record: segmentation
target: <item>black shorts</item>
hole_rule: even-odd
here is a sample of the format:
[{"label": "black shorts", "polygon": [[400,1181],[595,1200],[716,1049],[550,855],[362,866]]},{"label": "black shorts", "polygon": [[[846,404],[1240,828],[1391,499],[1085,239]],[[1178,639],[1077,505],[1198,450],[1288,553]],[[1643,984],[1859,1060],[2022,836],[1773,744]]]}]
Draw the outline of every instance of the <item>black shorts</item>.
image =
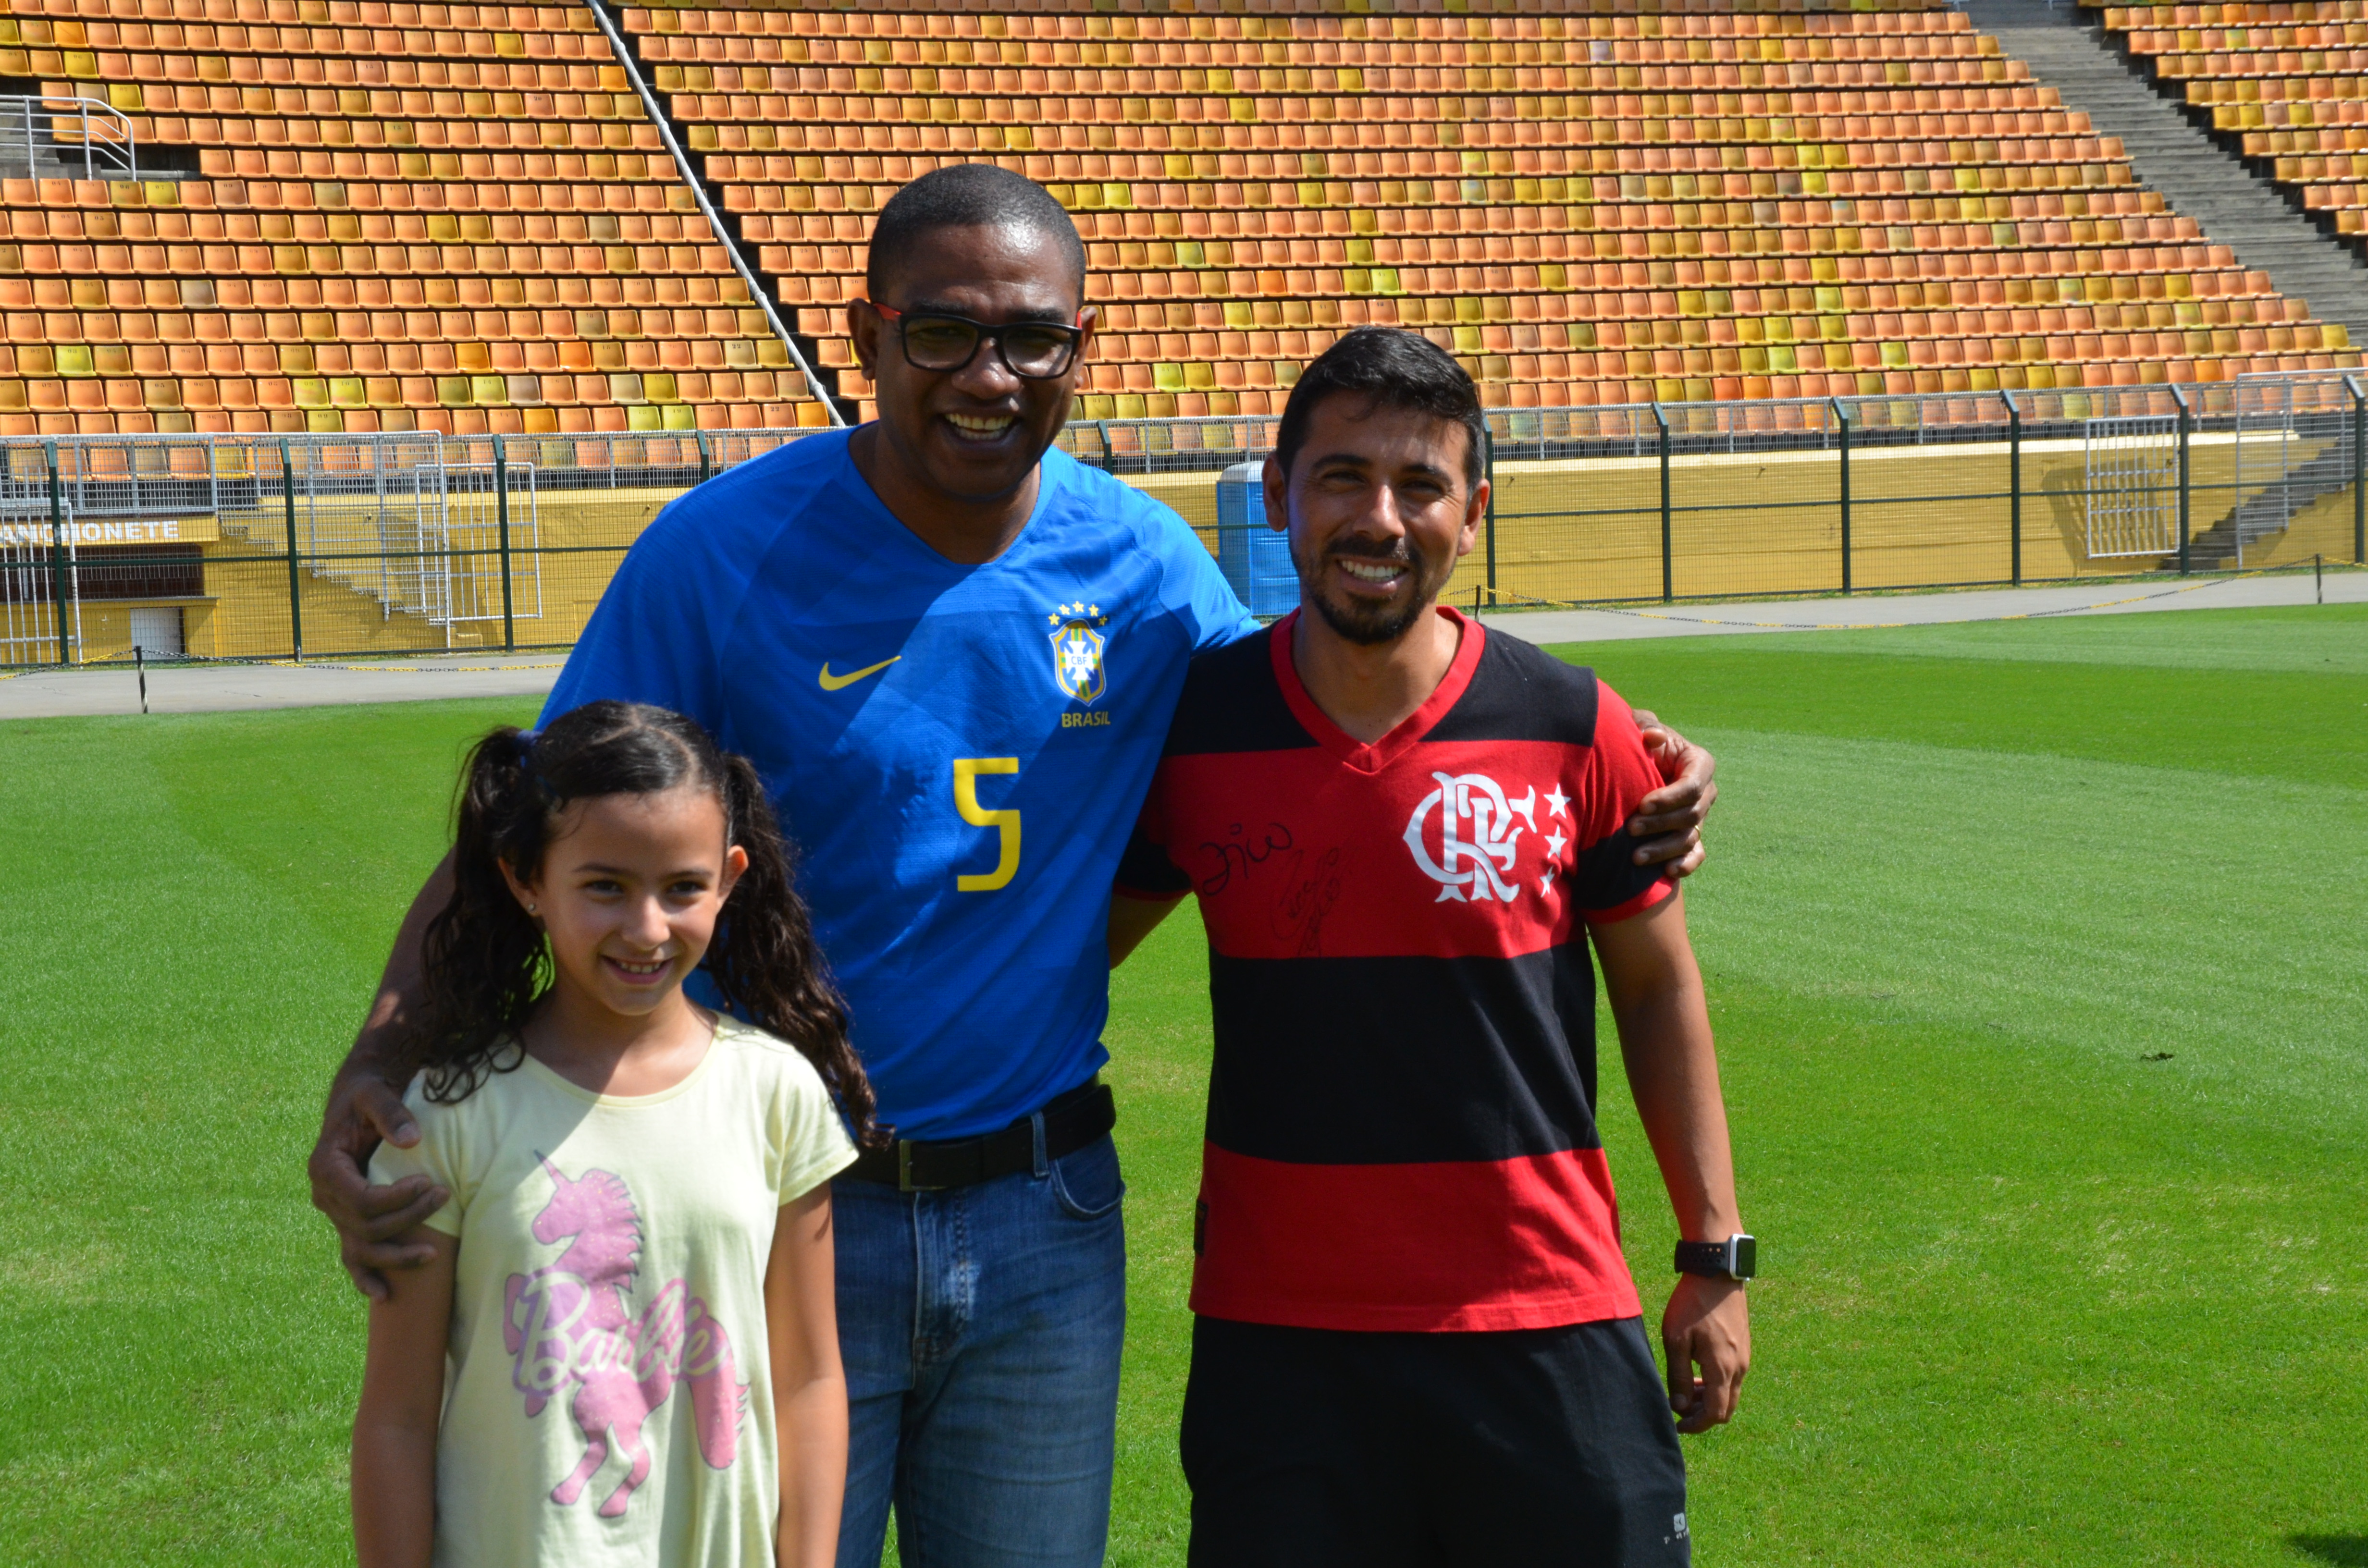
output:
[{"label": "black shorts", "polygon": [[1681,1568],[1690,1562],[1682,1455],[1659,1374],[1638,1319],[1508,1332],[1370,1333],[1255,1324],[1197,1317],[1181,1436],[1182,1466],[1192,1491],[1190,1568]]}]

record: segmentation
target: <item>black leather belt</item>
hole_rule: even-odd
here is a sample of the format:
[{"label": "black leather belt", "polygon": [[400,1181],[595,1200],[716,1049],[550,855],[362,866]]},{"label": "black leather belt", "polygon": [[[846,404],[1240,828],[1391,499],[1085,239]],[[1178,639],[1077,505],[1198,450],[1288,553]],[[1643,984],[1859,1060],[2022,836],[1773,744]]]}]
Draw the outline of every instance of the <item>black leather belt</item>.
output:
[{"label": "black leather belt", "polygon": [[[961,1187],[1035,1169],[1036,1147],[1032,1117],[1019,1119],[999,1131],[966,1139],[940,1141],[899,1140],[882,1149],[863,1151],[844,1176],[911,1191],[930,1191]],[[1096,1079],[1049,1102],[1042,1111],[1045,1159],[1058,1159],[1108,1136],[1116,1123],[1112,1091]]]}]

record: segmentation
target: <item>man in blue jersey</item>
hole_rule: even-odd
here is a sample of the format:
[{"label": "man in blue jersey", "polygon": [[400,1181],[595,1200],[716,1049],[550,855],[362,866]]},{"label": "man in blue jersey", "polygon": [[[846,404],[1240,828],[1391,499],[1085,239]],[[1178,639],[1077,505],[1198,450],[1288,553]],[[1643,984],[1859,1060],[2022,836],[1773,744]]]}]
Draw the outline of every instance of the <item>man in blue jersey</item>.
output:
[{"label": "man in blue jersey", "polygon": [[[1053,449],[1096,320],[1082,300],[1086,256],[1070,219],[1040,186],[988,165],[959,165],[917,179],[882,209],[851,329],[882,417],[850,434],[815,435],[733,471],[670,506],[622,564],[548,702],[547,716],[598,697],[654,702],[691,714],[760,767],[803,855],[802,881],[894,1142],[835,1185],[839,1326],[852,1405],[841,1568],[877,1563],[893,1503],[907,1565],[1099,1564],[1106,1533],[1125,1291],[1120,1180],[1104,1062],[1110,891],[1191,656],[1256,629],[1191,530],[1167,507]],[[416,1259],[403,1237],[441,1198],[416,1187],[365,1188],[357,1166],[378,1139],[416,1137],[385,1081],[425,925],[446,896],[440,871],[407,917],[376,1006],[334,1090],[312,1168],[315,1200],[338,1224],[359,1285]],[[1708,757],[1676,742],[1686,776],[1654,803],[1655,858],[1689,858],[1711,794]]]}]

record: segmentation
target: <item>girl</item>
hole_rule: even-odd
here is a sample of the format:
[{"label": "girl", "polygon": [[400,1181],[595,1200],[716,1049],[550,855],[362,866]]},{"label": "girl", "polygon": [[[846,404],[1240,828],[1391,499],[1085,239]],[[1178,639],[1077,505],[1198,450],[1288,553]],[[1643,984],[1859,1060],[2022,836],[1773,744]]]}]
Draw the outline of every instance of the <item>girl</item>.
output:
[{"label": "girl", "polygon": [[[825,1568],[835,1558],[847,1439],[846,1392],[836,1335],[828,1179],[855,1158],[840,1113],[868,1140],[874,1107],[791,880],[790,855],[750,763],[722,755],[694,721],[655,708],[598,701],[567,713],[541,734],[497,728],[472,750],[458,801],[451,899],[427,932],[425,998],[408,1035],[419,1144],[377,1152],[374,1181],[423,1172],[451,1195],[427,1224],[435,1261],[400,1276],[373,1309],[353,1448],[353,1512],[361,1568],[633,1564],[689,1568]],[[702,961],[717,993],[764,1032],[692,1004],[682,983]]]}]

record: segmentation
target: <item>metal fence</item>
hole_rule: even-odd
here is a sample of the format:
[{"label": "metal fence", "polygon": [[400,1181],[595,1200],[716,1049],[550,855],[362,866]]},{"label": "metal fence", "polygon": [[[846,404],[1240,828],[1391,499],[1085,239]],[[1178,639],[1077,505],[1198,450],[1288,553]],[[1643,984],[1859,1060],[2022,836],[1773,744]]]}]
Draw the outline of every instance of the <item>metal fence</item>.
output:
[{"label": "metal fence", "polygon": [[653,436],[451,437],[427,432],[354,437],[93,437],[0,444],[0,664],[92,664],[133,657],[257,659],[550,648],[572,644],[627,550],[667,502],[712,475],[810,432],[786,429]]},{"label": "metal fence", "polygon": [[[2306,372],[2195,385],[1489,411],[1491,506],[1479,547],[1458,569],[1448,592],[1484,603],[1614,603],[2005,585],[2168,571],[2215,571],[2308,562],[2368,562],[2368,487],[2361,483],[2368,400],[2358,373]],[[1256,513],[1220,515],[1217,477],[1270,451],[1278,419],[1073,423],[1063,441],[1077,457],[1127,477],[1181,510],[1222,555],[1234,529],[1258,528]]]},{"label": "metal fence", "polygon": [[[1832,593],[2368,561],[2368,394],[2356,374],[2308,373],[2189,386],[1490,412],[1487,525],[1447,589],[1462,603],[1574,604]],[[419,433],[371,436],[92,437],[0,443],[0,665],[89,664],[147,656],[259,659],[552,648],[573,643],[626,551],[666,503],[699,482],[814,431],[786,430],[645,436],[455,437]],[[1296,596],[1252,488],[1278,421],[1264,418],[1073,423],[1060,438],[1069,452],[1174,506],[1199,531],[1256,610],[1271,613]]]}]

